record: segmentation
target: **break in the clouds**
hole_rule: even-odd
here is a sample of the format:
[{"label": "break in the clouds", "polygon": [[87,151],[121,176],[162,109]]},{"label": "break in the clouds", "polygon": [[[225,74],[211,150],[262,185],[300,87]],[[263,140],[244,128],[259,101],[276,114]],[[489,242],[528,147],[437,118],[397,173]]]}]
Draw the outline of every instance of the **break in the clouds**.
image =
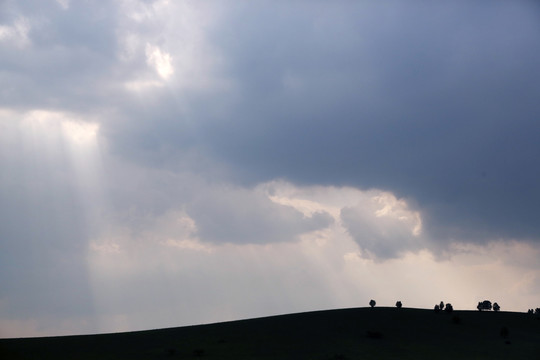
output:
[{"label": "break in the clouds", "polygon": [[[453,2],[448,4],[420,2],[283,2],[105,1],[27,1],[1,1],[0,10],[0,335],[11,336],[124,330],[187,324],[337,306],[355,306],[372,297],[391,304],[399,297],[407,304],[426,307],[452,292],[459,307],[496,295],[500,304],[517,311],[540,292],[538,268],[534,260],[540,237],[537,209],[540,198],[539,130],[540,64],[540,10],[536,2]],[[448,289],[439,286],[442,273],[449,278]],[[484,281],[489,273],[498,281]]]}]

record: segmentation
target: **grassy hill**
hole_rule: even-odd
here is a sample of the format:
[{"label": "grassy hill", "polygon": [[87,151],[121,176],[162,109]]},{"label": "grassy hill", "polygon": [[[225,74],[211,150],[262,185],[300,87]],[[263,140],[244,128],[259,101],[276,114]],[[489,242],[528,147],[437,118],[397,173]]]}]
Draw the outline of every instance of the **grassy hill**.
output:
[{"label": "grassy hill", "polygon": [[7,359],[322,359],[540,359],[540,320],[534,316],[523,313],[500,312],[456,311],[450,314],[419,309],[375,307],[321,311],[177,328],[112,334],[0,340],[0,359]]}]

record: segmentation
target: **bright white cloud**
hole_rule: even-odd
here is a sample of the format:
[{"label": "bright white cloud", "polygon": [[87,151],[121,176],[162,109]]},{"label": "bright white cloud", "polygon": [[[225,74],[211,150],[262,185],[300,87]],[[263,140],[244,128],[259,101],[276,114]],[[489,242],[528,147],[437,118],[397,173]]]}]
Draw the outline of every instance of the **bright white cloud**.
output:
[{"label": "bright white cloud", "polygon": [[[151,69],[158,74],[161,80],[167,80],[170,85],[182,90],[193,89],[213,90],[217,89],[230,88],[232,84],[221,75],[219,70],[222,65],[222,56],[208,38],[208,33],[215,23],[220,11],[217,3],[156,1],[151,3],[135,1],[124,1],[121,6],[125,17],[121,18],[116,32],[120,46],[118,56],[125,64],[136,65],[142,58]],[[149,90],[155,87],[156,83],[143,69],[137,69],[131,76],[126,85],[128,89]]]},{"label": "bright white cloud", "polygon": [[167,80],[174,72],[171,55],[167,53],[162,51],[159,47],[148,44],[146,46],[146,57],[147,63],[151,66],[153,66],[162,79]]},{"label": "bright white cloud", "polygon": [[397,198],[391,193],[377,190],[363,191],[352,188],[322,187],[295,188],[288,184],[275,182],[264,185],[272,195],[272,200],[283,204],[291,205],[303,212],[308,214],[314,211],[325,211],[332,214],[343,230],[349,233],[360,247],[362,256],[373,257],[383,259],[402,256],[403,252],[416,251],[431,246],[422,235],[422,220],[419,212],[410,209],[406,201]]},{"label": "bright white cloud", "polygon": [[22,48],[30,44],[29,33],[31,29],[30,23],[28,19],[24,17],[20,17],[11,25],[0,25],[0,43],[5,42],[13,45],[17,47]]}]

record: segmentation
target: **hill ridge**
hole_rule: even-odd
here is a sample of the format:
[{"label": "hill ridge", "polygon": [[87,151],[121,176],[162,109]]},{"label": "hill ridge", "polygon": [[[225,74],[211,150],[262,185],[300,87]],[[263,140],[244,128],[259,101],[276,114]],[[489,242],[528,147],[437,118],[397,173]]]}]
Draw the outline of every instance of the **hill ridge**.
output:
[{"label": "hill ridge", "polygon": [[319,310],[205,324],[117,333],[0,340],[0,357],[7,359],[177,359],[205,358],[214,359],[388,359],[394,358],[409,359],[435,358],[440,359],[540,359],[540,320],[526,313],[506,312],[483,312],[468,310],[458,310],[448,313],[416,308],[355,308]]}]

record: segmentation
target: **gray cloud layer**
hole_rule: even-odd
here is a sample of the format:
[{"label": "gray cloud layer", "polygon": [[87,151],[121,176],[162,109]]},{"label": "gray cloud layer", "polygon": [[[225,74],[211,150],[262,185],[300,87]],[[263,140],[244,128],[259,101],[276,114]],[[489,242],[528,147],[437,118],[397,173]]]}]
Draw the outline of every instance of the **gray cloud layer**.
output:
[{"label": "gray cloud layer", "polygon": [[392,6],[362,4],[357,6],[326,5],[310,6],[307,12],[285,11],[278,6],[260,10],[265,16],[253,16],[258,26],[251,26],[248,20],[219,33],[218,43],[230,59],[229,70],[238,84],[241,101],[205,128],[211,154],[236,166],[241,180],[256,181],[282,176],[299,183],[352,185],[362,188],[383,188],[415,201],[426,218],[425,227],[435,237],[469,240],[500,238],[538,239],[540,231],[535,214],[540,195],[537,184],[540,179],[538,124],[540,85],[540,48],[536,40],[540,34],[537,5],[532,3],[507,4],[495,2],[466,6],[462,3],[444,5],[419,3]]},{"label": "gray cloud layer", "polygon": [[[536,3],[494,3],[412,4],[282,3],[240,4],[226,9],[204,36],[221,64],[208,70],[232,85],[222,90],[178,90],[175,95],[162,88],[144,95],[143,102],[118,89],[136,72],[146,71],[147,64],[137,60],[117,61],[127,51],[119,34],[128,29],[167,48],[182,48],[173,38],[159,39],[165,27],[152,22],[140,25],[116,17],[122,8],[112,2],[90,7],[75,1],[68,10],[42,5],[40,9],[21,3],[7,3],[4,22],[10,24],[27,21],[29,46],[8,44],[3,49],[3,106],[59,107],[97,113],[105,118],[101,131],[107,137],[113,152],[154,166],[184,169],[189,166],[203,172],[200,154],[186,160],[186,154],[201,153],[209,164],[219,163],[232,180],[246,185],[282,177],[302,184],[327,184],[386,189],[415,202],[423,213],[426,228],[435,238],[470,240],[501,238],[532,239],[540,234],[534,211],[540,198],[537,184],[540,177],[538,127],[540,76],[537,66],[540,60],[538,9]],[[143,44],[130,50],[143,52]]]}]

